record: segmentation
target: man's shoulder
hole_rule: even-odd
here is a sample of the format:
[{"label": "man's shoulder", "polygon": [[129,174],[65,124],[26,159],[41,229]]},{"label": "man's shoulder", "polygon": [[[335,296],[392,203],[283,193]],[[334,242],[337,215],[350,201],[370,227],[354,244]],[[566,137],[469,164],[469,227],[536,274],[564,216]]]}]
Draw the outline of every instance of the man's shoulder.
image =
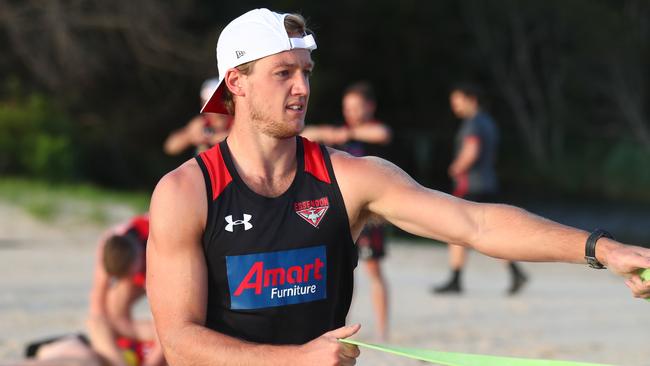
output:
[{"label": "man's shoulder", "polygon": [[364,207],[382,197],[385,192],[406,189],[418,184],[396,165],[385,159],[374,156],[368,156],[356,157],[346,153],[332,149],[331,158],[335,176],[347,207],[351,207],[353,211],[357,208]]},{"label": "man's shoulder", "polygon": [[200,175],[201,170],[197,161],[196,158],[191,158],[173,170],[164,175],[161,181],[165,179],[172,180],[178,180],[193,179],[195,176]]},{"label": "man's shoulder", "polygon": [[348,175],[361,176],[375,171],[384,169],[389,166],[393,165],[386,160],[375,156],[355,156],[343,151],[329,147],[327,147],[331,159],[333,168],[338,178],[341,174]]},{"label": "man's shoulder", "polygon": [[346,166],[351,164],[355,164],[358,159],[358,157],[351,154],[343,150],[327,146],[326,149],[329,155],[332,162],[333,166],[340,165]]},{"label": "man's shoulder", "polygon": [[204,224],[207,207],[207,198],[205,182],[200,168],[195,159],[191,159],[163,176],[158,183],[153,193],[150,205],[152,232],[164,230],[168,227],[181,227],[188,224],[193,227],[200,227]]},{"label": "man's shoulder", "polygon": [[167,173],[159,180],[154,193],[157,193],[165,195],[172,195],[190,193],[204,186],[204,181],[203,174],[196,159],[194,158],[187,161],[175,169]]}]

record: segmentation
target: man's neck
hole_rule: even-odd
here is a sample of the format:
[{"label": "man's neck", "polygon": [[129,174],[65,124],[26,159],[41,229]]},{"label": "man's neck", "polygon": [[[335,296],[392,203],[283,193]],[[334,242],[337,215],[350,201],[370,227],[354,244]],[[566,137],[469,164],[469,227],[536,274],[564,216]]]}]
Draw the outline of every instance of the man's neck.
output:
[{"label": "man's neck", "polygon": [[227,143],[238,174],[251,189],[259,194],[271,197],[278,196],[288,189],[295,176],[297,164],[296,153],[297,145],[295,137],[280,139],[268,136],[252,129],[248,121],[236,121],[227,139]]}]

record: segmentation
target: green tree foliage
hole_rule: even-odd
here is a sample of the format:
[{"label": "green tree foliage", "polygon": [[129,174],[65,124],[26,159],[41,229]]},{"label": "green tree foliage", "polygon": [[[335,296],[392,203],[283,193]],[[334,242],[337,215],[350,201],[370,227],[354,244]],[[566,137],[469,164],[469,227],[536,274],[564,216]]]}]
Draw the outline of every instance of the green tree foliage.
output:
[{"label": "green tree foliage", "polygon": [[47,179],[53,181],[69,180],[75,176],[75,159],[78,154],[73,143],[74,134],[71,122],[41,95],[31,95],[25,98],[16,98],[10,101],[0,104],[0,175],[19,174]]},{"label": "green tree foliage", "polygon": [[[63,125],[70,135],[48,131],[41,137],[16,121],[39,120],[28,98],[3,111],[1,151],[16,151],[18,141],[32,141],[31,168],[13,155],[0,156],[2,170],[33,175],[54,163],[45,157],[59,155],[62,173],[109,185],[125,187],[149,187],[165,172],[183,160],[163,156],[161,144],[170,131],[181,126],[198,111],[198,89],[203,79],[216,75],[214,48],[220,30],[229,20],[247,10],[260,6],[304,13],[316,34],[319,48],[313,55],[317,65],[313,77],[308,123],[340,122],[340,92],[351,82],[364,79],[372,82],[378,91],[378,116],[392,126],[396,135],[389,157],[425,183],[444,190],[448,182],[445,172],[451,156],[454,133],[458,125],[448,109],[449,86],[462,79],[481,83],[487,92],[488,108],[502,129],[503,141],[500,168],[508,186],[547,187],[579,193],[588,185],[590,194],[639,197],[638,189],[624,189],[626,182],[646,182],[641,173],[650,165],[646,151],[650,150],[649,72],[650,50],[650,3],[645,0],[578,0],[572,1],[460,0],[424,1],[361,0],[301,2],[297,1],[127,0],[102,1],[92,0],[0,0],[0,75],[15,75],[25,90],[24,95],[41,95],[41,105],[57,105]],[[602,184],[593,187],[591,171],[603,177]],[[640,176],[619,181],[604,174],[616,172],[615,177]]]}]

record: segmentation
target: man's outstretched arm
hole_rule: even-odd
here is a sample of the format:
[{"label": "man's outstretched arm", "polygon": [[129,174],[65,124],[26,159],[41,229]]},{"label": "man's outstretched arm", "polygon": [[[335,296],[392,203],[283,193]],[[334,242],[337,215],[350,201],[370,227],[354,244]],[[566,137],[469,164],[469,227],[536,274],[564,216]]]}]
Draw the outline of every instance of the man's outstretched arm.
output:
[{"label": "man's outstretched arm", "polygon": [[147,291],[158,334],[168,363],[174,365],[285,365],[289,362],[298,365],[352,365],[359,352],[357,348],[341,344],[336,338],[345,338],[357,332],[358,326],[344,327],[325,334],[313,341],[301,346],[275,346],[251,343],[219,333],[205,327],[208,288],[207,271],[201,243],[207,212],[206,193],[202,174],[196,162],[192,160],[167,175],[160,181],[153,194],[150,211],[151,223],[147,252]]},{"label": "man's outstretched arm", "polygon": [[[395,225],[409,232],[421,236],[470,247],[490,256],[510,260],[533,261],[554,261],[576,263],[584,263],[585,243],[589,233],[548,220],[516,207],[500,204],[481,204],[463,200],[440,192],[422,187],[398,167],[382,159],[370,157],[355,158],[337,152],[332,160],[352,221],[358,214],[353,210],[371,212],[382,216]],[[636,270],[650,267],[650,249],[627,245],[601,237],[596,247],[596,257],[613,272],[635,280],[633,290],[636,296],[650,297],[650,282],[639,285]]]}]

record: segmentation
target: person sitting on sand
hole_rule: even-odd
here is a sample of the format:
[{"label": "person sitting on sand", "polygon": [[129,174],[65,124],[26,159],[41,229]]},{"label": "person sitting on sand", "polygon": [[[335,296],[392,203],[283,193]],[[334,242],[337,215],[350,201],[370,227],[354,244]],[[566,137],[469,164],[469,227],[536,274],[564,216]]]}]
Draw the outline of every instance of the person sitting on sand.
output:
[{"label": "person sitting on sand", "polygon": [[87,324],[91,337],[92,348],[113,365],[119,365],[124,359],[122,348],[132,348],[140,350],[139,361],[144,365],[163,365],[165,361],[151,320],[134,320],[132,314],[134,304],[145,296],[145,251],[149,230],[149,216],[145,214],[133,218],[128,222],[110,229],[101,239],[97,251],[93,282],[90,297],[90,306]]}]

